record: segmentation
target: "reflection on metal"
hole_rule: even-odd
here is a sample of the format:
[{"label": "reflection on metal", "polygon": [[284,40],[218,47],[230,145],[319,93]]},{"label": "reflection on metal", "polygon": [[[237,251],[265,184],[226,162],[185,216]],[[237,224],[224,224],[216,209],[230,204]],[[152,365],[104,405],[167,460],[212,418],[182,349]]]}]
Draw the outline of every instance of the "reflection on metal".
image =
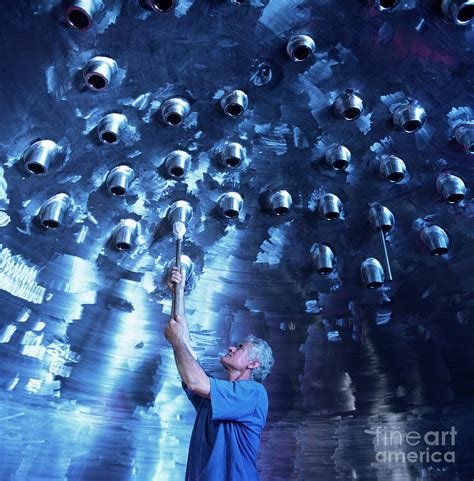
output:
[{"label": "reflection on metal", "polygon": [[351,121],[356,120],[360,115],[364,107],[364,103],[361,97],[356,94],[352,92],[347,92],[338,96],[334,102],[333,107],[337,114],[346,120]]},{"label": "reflection on metal", "polygon": [[383,11],[389,11],[394,9],[398,6],[399,2],[399,0],[375,0],[375,5],[378,10]]},{"label": "reflection on metal", "polygon": [[92,58],[88,61],[83,69],[83,76],[86,84],[92,91],[101,91],[107,89],[118,68],[116,61],[112,58],[101,56],[97,56]]},{"label": "reflection on metal", "polygon": [[23,154],[23,160],[25,169],[28,173],[36,175],[44,175],[48,173],[48,170],[51,163],[55,158],[59,152],[59,149],[56,143],[50,140],[41,140],[32,144]]},{"label": "reflection on metal", "polygon": [[466,124],[458,126],[455,131],[455,137],[457,141],[463,148],[467,153],[474,155],[474,124],[473,123],[469,124]]},{"label": "reflection on metal", "polygon": [[420,129],[424,124],[426,117],[426,111],[417,101],[411,101],[410,102],[399,105],[394,111],[392,115],[392,119],[395,126],[407,133],[414,133]]},{"label": "reflection on metal", "polygon": [[175,98],[171,98],[165,101],[162,106],[161,109],[162,116],[164,121],[167,125],[176,127],[181,125],[184,121],[190,110],[190,105],[188,101],[183,98],[177,97]]},{"label": "reflection on metal", "polygon": [[120,222],[115,228],[112,234],[112,240],[113,244],[117,250],[121,251],[125,251],[129,250],[134,247],[135,241],[138,234],[138,222],[132,219],[128,218],[120,221]]},{"label": "reflection on metal", "polygon": [[240,194],[236,192],[228,192],[220,197],[219,202],[219,206],[222,213],[225,217],[230,218],[234,218],[238,217],[242,209],[243,205],[243,200]]},{"label": "reflection on metal", "polygon": [[448,174],[440,174],[437,179],[436,182],[437,191],[446,202],[450,204],[456,204],[460,202],[465,198],[466,188],[464,183],[461,178],[454,175]]},{"label": "reflection on metal", "polygon": [[387,277],[389,281],[393,280],[391,270],[386,243],[385,235],[391,231],[394,225],[395,221],[393,214],[387,207],[380,205],[375,205],[369,211],[369,221],[373,230],[380,233],[384,255],[385,266],[387,271]]},{"label": "reflection on metal", "polygon": [[59,193],[49,198],[41,207],[38,214],[39,219],[42,225],[48,229],[54,229],[59,227],[62,223],[65,214],[70,204],[70,197],[64,193]]},{"label": "reflection on metal", "polygon": [[184,277],[186,281],[187,284],[194,270],[194,265],[191,259],[191,258],[184,254],[182,254],[181,257],[181,267],[184,271]]},{"label": "reflection on metal", "polygon": [[448,251],[449,243],[449,239],[447,234],[441,227],[434,225],[422,228],[424,229],[421,232],[421,237],[425,245],[429,251],[433,256],[438,256],[446,254]]},{"label": "reflection on metal", "polygon": [[393,155],[386,155],[381,158],[380,163],[379,169],[381,176],[387,180],[392,183],[397,183],[401,181],[405,178],[407,172],[405,164],[403,160]]},{"label": "reflection on metal", "polygon": [[240,90],[235,90],[223,96],[220,103],[221,107],[226,115],[230,117],[241,117],[247,107],[248,103],[248,98],[246,93]]},{"label": "reflection on metal", "polygon": [[442,9],[445,15],[458,25],[467,25],[473,22],[474,16],[474,0],[442,0]]},{"label": "reflection on metal", "polygon": [[120,140],[122,132],[127,128],[128,122],[126,116],[116,113],[112,113],[103,117],[99,122],[97,126],[97,130],[99,138],[103,144],[117,144]]},{"label": "reflection on metal", "polygon": [[313,38],[308,35],[296,35],[291,37],[287,45],[287,52],[291,59],[295,62],[301,62],[306,60],[313,56],[316,46]]},{"label": "reflection on metal", "polygon": [[120,165],[111,170],[108,174],[106,178],[106,184],[109,192],[113,195],[118,196],[122,196],[127,194],[130,184],[134,178],[134,172],[132,168],[126,165]]},{"label": "reflection on metal", "polygon": [[271,211],[276,215],[279,216],[287,215],[292,204],[292,198],[288,191],[284,190],[278,190],[272,194],[269,198],[269,203]]},{"label": "reflection on metal", "polygon": [[242,163],[245,159],[245,151],[244,147],[240,144],[235,142],[229,142],[231,143],[226,143],[222,149],[220,157],[221,158],[221,162],[225,167],[234,168],[238,168]]},{"label": "reflection on metal", "polygon": [[361,263],[361,275],[363,283],[370,289],[375,289],[379,288],[383,285],[384,281],[384,273],[383,268],[379,261],[376,258],[370,257]]},{"label": "reflection on metal", "polygon": [[332,250],[327,244],[323,243],[319,243],[314,246],[312,250],[312,255],[313,263],[316,268],[317,272],[322,275],[326,275],[332,273],[334,269],[335,259],[334,254]]},{"label": "reflection on metal", "polygon": [[327,220],[331,221],[339,219],[341,213],[342,207],[342,203],[338,197],[335,194],[329,193],[321,197],[318,203],[318,211],[321,216]]},{"label": "reflection on metal", "polygon": [[65,15],[67,24],[72,28],[79,31],[86,31],[93,25],[94,17],[98,11],[103,7],[102,0],[65,0]]},{"label": "reflection on metal", "polygon": [[143,0],[148,7],[152,10],[157,13],[168,13],[172,11],[179,4],[179,0]]},{"label": "reflection on metal", "polygon": [[182,222],[186,227],[192,218],[193,214],[193,209],[190,203],[184,200],[178,200],[171,205],[168,209],[167,214],[167,218],[170,223],[173,224],[177,222]]},{"label": "reflection on metal", "polygon": [[184,178],[186,174],[190,167],[191,161],[191,155],[184,151],[180,150],[176,150],[167,155],[165,159],[165,166],[166,170],[170,176],[176,179]]},{"label": "reflection on metal", "polygon": [[346,146],[342,145],[336,145],[331,147],[326,151],[325,156],[325,160],[327,164],[331,167],[336,170],[345,170],[348,166],[351,160],[351,152]]}]

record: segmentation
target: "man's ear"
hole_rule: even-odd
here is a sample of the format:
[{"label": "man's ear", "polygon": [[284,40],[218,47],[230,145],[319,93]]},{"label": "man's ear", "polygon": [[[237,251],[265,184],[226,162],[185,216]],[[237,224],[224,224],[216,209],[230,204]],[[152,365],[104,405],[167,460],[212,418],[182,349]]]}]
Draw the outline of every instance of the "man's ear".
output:
[{"label": "man's ear", "polygon": [[248,364],[248,368],[251,369],[255,369],[260,367],[260,361],[258,360],[254,360],[256,361],[252,361]]}]

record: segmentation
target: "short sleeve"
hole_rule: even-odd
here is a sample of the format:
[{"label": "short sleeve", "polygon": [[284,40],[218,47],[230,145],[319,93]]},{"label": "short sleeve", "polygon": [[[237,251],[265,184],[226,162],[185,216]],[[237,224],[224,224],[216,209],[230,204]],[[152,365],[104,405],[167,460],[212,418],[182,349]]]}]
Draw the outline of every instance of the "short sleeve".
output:
[{"label": "short sleeve", "polygon": [[212,409],[212,420],[224,420],[243,421],[248,420],[255,414],[258,398],[259,385],[254,381],[247,380],[243,381],[229,381],[210,378],[210,397]]}]

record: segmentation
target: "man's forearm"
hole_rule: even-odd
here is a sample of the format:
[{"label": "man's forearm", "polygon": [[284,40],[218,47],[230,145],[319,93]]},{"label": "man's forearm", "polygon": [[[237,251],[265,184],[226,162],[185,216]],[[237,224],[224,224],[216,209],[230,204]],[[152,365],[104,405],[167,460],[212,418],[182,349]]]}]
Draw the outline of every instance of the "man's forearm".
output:
[{"label": "man's forearm", "polygon": [[203,369],[192,355],[185,342],[173,345],[173,348],[176,365],[180,375],[185,384],[192,390],[201,386],[209,380]]}]

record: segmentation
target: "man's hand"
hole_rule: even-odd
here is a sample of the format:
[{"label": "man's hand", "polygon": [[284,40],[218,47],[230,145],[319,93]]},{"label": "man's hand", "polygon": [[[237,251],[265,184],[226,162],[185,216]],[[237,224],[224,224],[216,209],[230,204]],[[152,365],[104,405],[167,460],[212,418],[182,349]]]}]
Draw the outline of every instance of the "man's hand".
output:
[{"label": "man's hand", "polygon": [[169,272],[167,278],[167,285],[172,291],[175,284],[178,289],[184,290],[185,284],[184,268],[182,266],[181,271],[181,273],[175,265]]},{"label": "man's hand", "polygon": [[[185,329],[181,323],[174,319],[170,318],[170,319],[165,329],[164,334],[166,338],[170,343],[173,347],[180,344],[185,344]],[[181,320],[179,316],[177,316],[177,320]]]}]

